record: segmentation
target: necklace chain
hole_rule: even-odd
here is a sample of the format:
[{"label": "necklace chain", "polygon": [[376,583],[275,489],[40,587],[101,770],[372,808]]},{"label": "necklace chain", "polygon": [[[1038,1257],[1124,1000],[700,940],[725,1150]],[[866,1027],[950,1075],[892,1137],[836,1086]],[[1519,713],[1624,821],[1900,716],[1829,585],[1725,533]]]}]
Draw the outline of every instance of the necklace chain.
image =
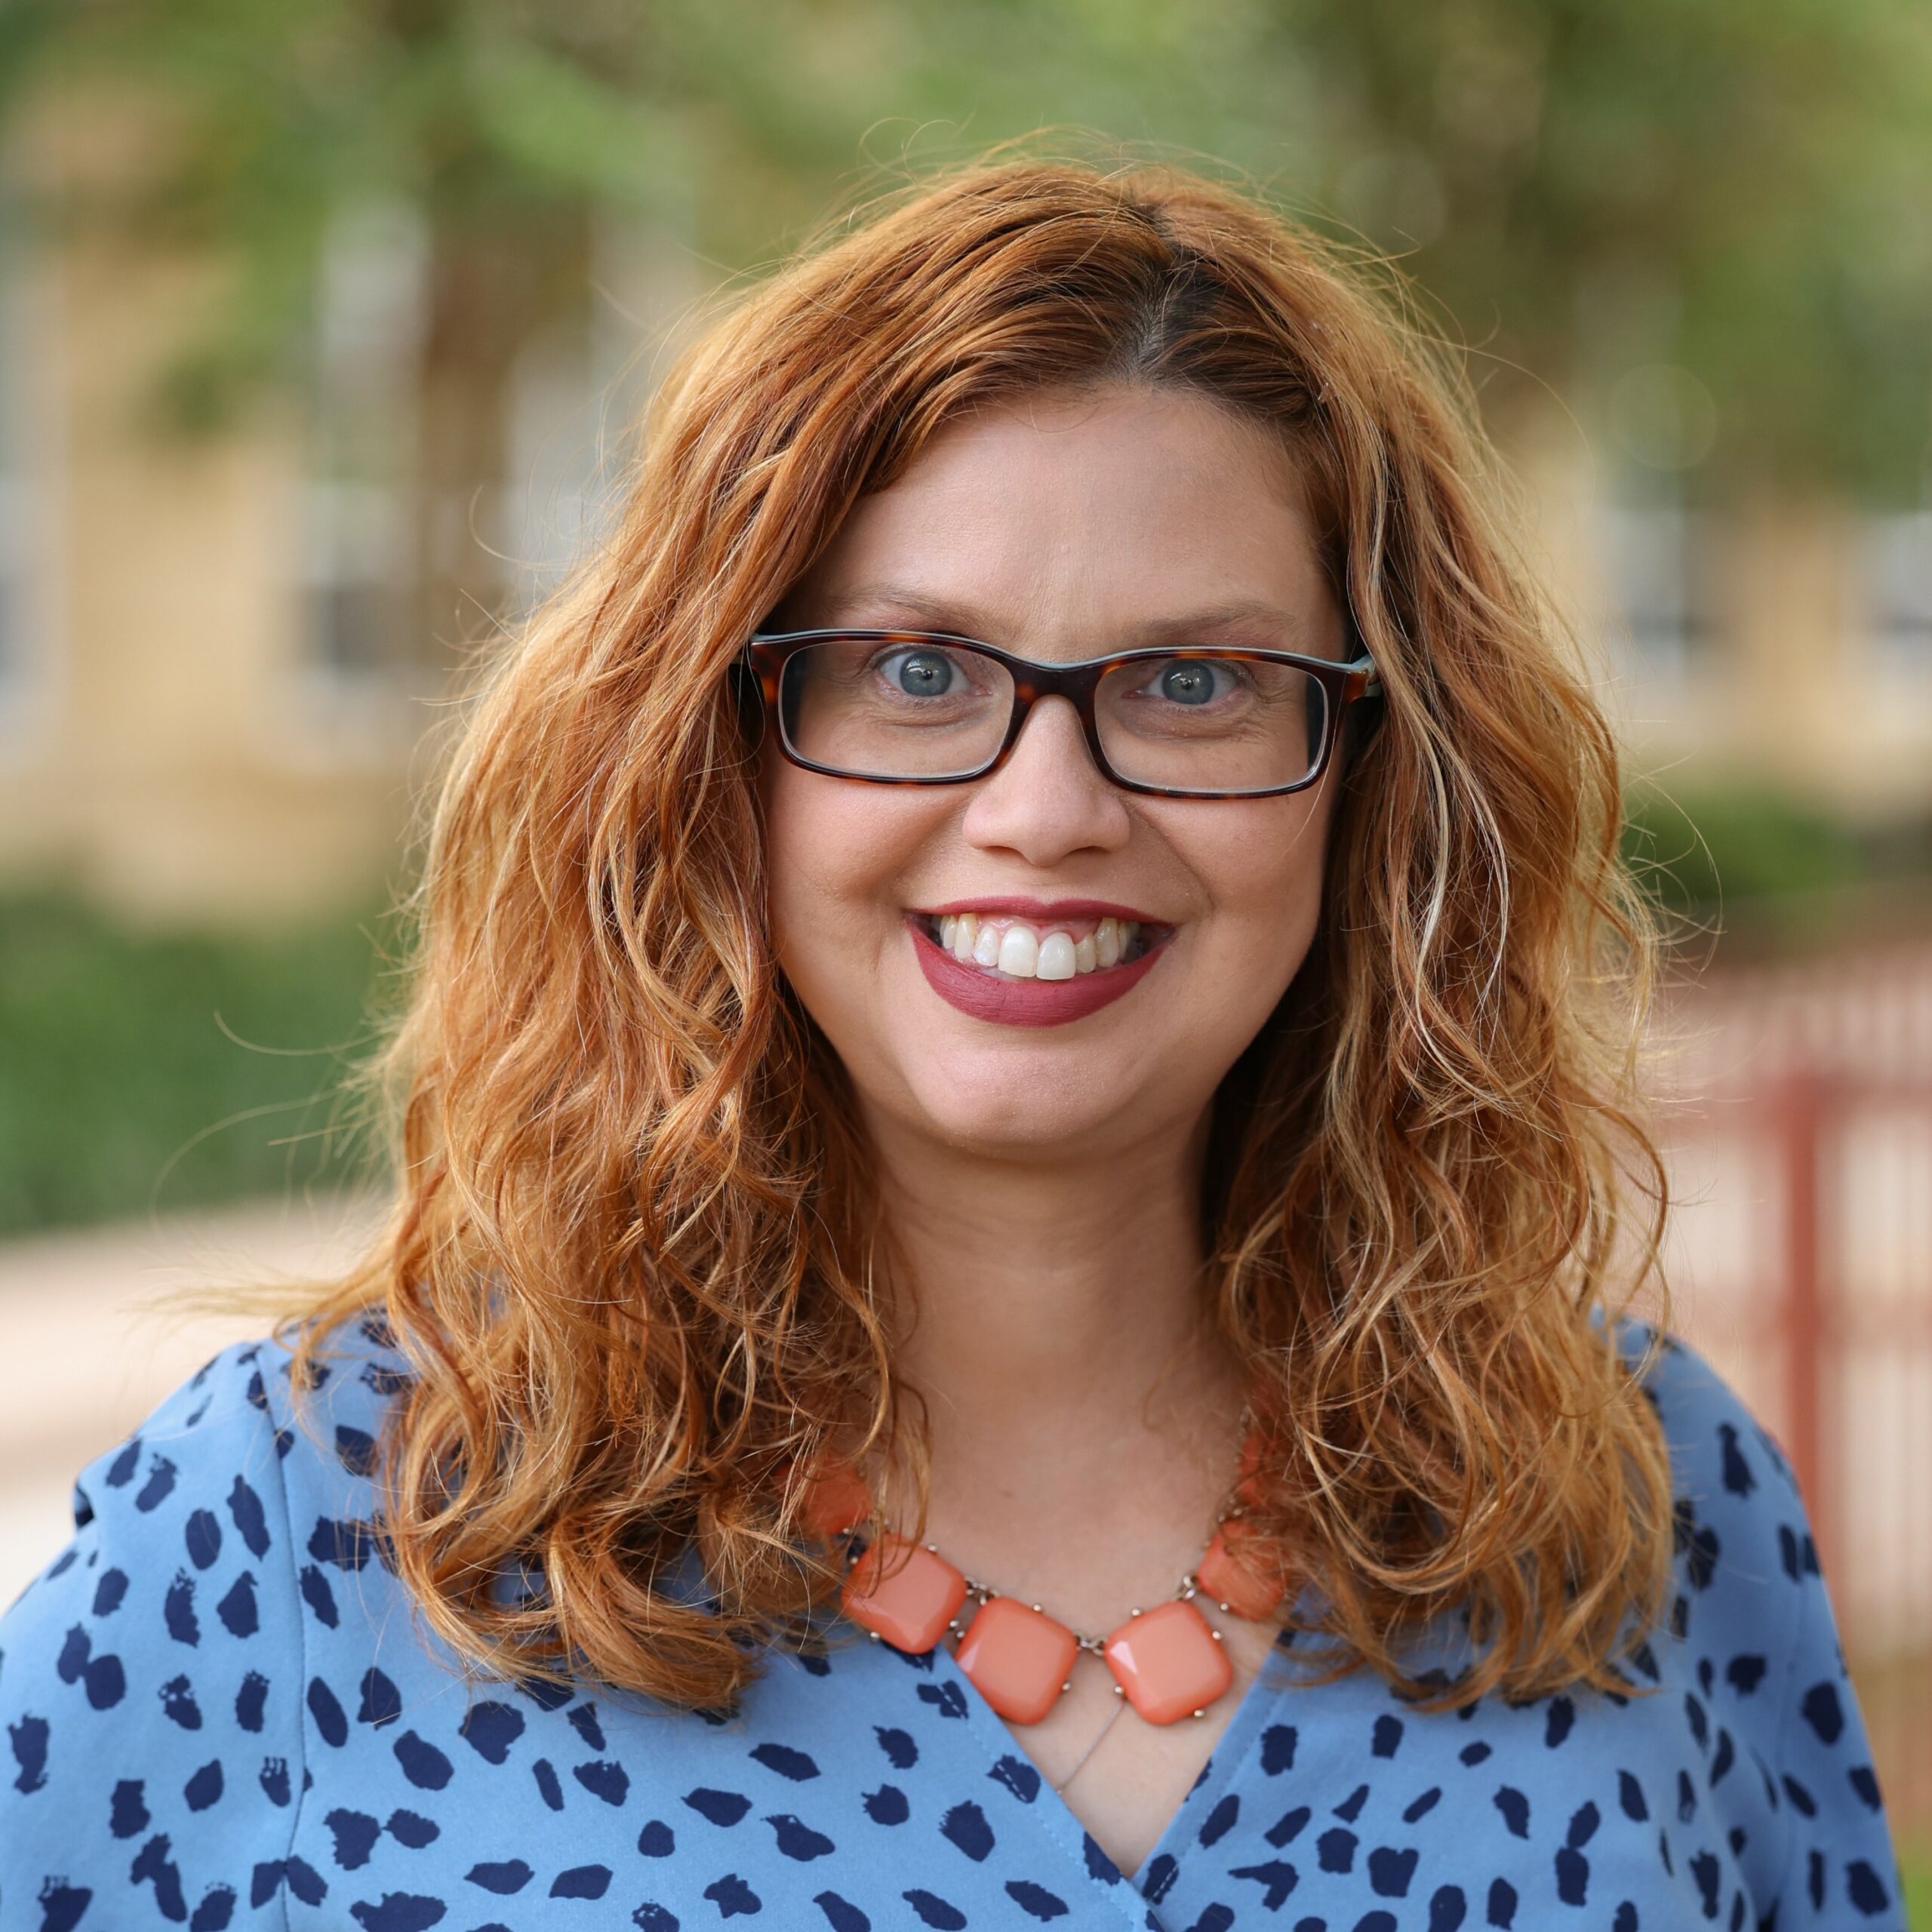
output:
[{"label": "necklace chain", "polygon": [[1111,1699],[1112,1708],[1096,1734],[1066,1774],[1053,1786],[1056,1792],[1063,1795],[1093,1757],[1127,1706],[1124,1697]]},{"label": "necklace chain", "polygon": [[[975,1611],[988,1601],[1001,1595],[1012,1595],[965,1575],[967,1595]],[[1073,1635],[1078,1651],[1097,1657],[1104,1655],[1106,1638],[1085,1634],[1066,1624],[1063,1626]],[[1183,1576],[1172,1594],[1172,1601],[1191,1601],[1201,1593],[1195,1573],[1190,1571]],[[966,1623],[971,1620],[963,1608],[948,1626],[948,1632],[956,1640],[963,1636]],[[937,1545],[929,1543],[924,1546],[935,1556],[941,1554]],[[1048,1614],[1040,1603],[1029,1604],[1035,1614]],[[1143,1614],[1137,1605],[1129,1611],[1130,1620]],[[1226,1519],[1223,1517],[1217,1518],[1217,1527]]]}]

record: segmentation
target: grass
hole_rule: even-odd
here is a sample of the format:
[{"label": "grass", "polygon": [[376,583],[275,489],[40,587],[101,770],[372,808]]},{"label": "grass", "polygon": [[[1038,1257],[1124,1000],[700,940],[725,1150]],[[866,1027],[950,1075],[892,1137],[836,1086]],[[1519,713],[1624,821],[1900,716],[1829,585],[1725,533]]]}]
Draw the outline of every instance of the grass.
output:
[{"label": "grass", "polygon": [[171,1209],[283,1189],[317,1176],[328,1147],[329,1104],[347,1067],[372,1038],[366,1014],[378,962],[370,925],[346,916],[274,938],[135,933],[60,897],[0,897],[0,1235]]}]

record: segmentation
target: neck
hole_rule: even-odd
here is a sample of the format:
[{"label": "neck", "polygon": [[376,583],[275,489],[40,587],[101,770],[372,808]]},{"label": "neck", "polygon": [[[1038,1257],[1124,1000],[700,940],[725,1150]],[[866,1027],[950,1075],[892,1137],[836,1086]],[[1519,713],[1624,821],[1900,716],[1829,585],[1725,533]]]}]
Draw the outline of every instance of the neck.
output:
[{"label": "neck", "polygon": [[921,1143],[891,1128],[872,1136],[881,1153],[883,1203],[900,1263],[910,1276],[908,1315],[896,1357],[900,1378],[924,1400],[937,1469],[950,1452],[1033,1463],[1048,1457],[1070,1474],[1139,1433],[1194,1435],[1202,1410],[1222,1415],[1240,1407],[1235,1367],[1203,1315],[1199,1195],[1205,1121],[1088,1161],[989,1158]]}]

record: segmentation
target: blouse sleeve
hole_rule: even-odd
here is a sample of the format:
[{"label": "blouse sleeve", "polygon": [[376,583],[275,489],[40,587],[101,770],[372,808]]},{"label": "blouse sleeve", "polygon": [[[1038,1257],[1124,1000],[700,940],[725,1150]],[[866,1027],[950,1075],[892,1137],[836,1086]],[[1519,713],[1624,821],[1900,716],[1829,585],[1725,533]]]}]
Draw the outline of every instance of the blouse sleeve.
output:
[{"label": "blouse sleeve", "polygon": [[1774,1854],[1760,1869],[1769,1884],[1752,1899],[1757,1922],[1780,1928],[1857,1926],[1902,1932],[1905,1920],[1897,1869],[1859,1703],[1840,1647],[1832,1609],[1798,1484],[1776,1443],[1708,1365],[1679,1342],[1667,1341],[1653,1383],[1677,1475],[1678,1554],[1697,1605],[1686,1625],[1712,1722],[1736,1730],[1740,1759],[1761,1783]]},{"label": "blouse sleeve", "polygon": [[0,1757],[0,1923],[59,1932],[78,1925],[173,1923],[212,1932],[300,1883],[287,1858],[301,1790],[301,1637],[279,1463],[291,1441],[272,1419],[258,1345],[226,1350],[166,1400],[135,1435],[84,1469],[74,1491],[75,1538],[0,1620],[0,1717],[8,1748]]},{"label": "blouse sleeve", "polygon": [[1903,1928],[1902,1890],[1862,1715],[1839,1646],[1833,1616],[1808,1535],[1801,1543],[1799,1621],[1785,1678],[1779,1783],[1791,1823],[1792,1843],[1778,1901],[1780,1925],[1846,1923]]}]

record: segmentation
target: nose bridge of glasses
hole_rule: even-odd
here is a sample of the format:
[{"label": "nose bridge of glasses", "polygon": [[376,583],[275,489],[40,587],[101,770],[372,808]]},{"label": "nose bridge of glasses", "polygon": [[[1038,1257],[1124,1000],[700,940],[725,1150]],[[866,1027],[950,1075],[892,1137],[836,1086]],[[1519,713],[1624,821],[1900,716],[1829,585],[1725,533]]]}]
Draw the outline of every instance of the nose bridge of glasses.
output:
[{"label": "nose bridge of glasses", "polygon": [[1072,735],[1081,743],[1096,776],[1104,778],[1106,775],[1094,741],[1091,681],[1084,685],[1078,672],[1065,676],[1050,673],[1042,676],[1016,675],[1014,682],[1014,705],[1008,740],[1001,762],[1018,752],[1022,740],[1042,715],[1051,721],[1060,706],[1070,712]]},{"label": "nose bridge of glasses", "polygon": [[1015,738],[1035,706],[1047,698],[1058,698],[1072,708],[1091,744],[1096,691],[1107,666],[1105,663],[1081,660],[1063,666],[1037,660],[1008,661],[1007,669],[1012,682]]}]

